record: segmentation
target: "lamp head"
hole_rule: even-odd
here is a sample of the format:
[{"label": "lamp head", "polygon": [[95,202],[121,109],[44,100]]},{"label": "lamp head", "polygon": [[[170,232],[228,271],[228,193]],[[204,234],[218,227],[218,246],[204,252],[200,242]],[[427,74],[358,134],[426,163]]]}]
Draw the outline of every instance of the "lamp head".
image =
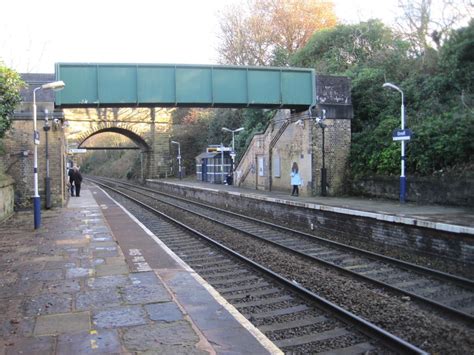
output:
[{"label": "lamp head", "polygon": [[391,88],[396,90],[400,92],[402,92],[402,90],[400,88],[393,84],[388,82],[387,82],[382,85],[383,88]]},{"label": "lamp head", "polygon": [[50,128],[49,127],[49,120],[48,113],[49,113],[47,109],[45,109],[44,112],[44,127],[46,131],[46,127]]},{"label": "lamp head", "polygon": [[54,81],[56,82],[52,82],[44,84],[40,87],[43,89],[50,89],[56,91],[62,90],[65,86],[65,83],[62,81]]},{"label": "lamp head", "polygon": [[233,131],[235,132],[239,132],[245,129],[243,128],[245,127],[241,127]]},{"label": "lamp head", "polygon": [[179,142],[173,141],[172,139],[171,143],[174,144],[178,144],[179,146]]},{"label": "lamp head", "polygon": [[226,131],[230,132],[233,131],[225,127],[222,127],[222,131]]}]

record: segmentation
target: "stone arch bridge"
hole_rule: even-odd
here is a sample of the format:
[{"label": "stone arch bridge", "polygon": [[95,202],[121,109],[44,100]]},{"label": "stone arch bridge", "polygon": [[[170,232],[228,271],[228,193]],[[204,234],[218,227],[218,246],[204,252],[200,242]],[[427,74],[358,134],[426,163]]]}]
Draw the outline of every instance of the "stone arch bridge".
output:
[{"label": "stone arch bridge", "polygon": [[[84,148],[88,150],[109,149],[134,149],[139,150],[143,178],[163,177],[170,174],[170,138],[172,133],[171,116],[171,110],[160,108],[95,108],[63,109],[64,121],[68,127],[66,131],[69,147]],[[90,138],[105,133],[113,133],[121,135],[129,139],[132,145],[120,146],[103,146],[91,145]]]},{"label": "stone arch bridge", "polygon": [[[75,157],[68,154],[68,148],[107,149],[137,149],[141,157],[143,178],[152,178],[163,177],[171,173],[170,138],[172,134],[171,115],[172,109],[153,107],[105,107],[57,108],[55,104],[55,95],[52,91],[39,90],[36,94],[37,118],[37,127],[40,137],[38,148],[38,162],[39,190],[40,196],[45,196],[45,178],[50,179],[52,206],[62,205],[67,199],[66,171],[67,161]],[[13,177],[15,184],[15,206],[19,209],[29,206],[33,184],[33,102],[32,93],[34,88],[55,80],[55,74],[22,74],[22,78],[28,86],[21,92],[22,101],[15,111],[12,121],[12,128],[3,139],[3,144],[6,154],[0,156],[0,163],[7,174]],[[106,147],[88,146],[90,138],[106,132],[116,133],[130,139],[131,143],[128,147]]]}]

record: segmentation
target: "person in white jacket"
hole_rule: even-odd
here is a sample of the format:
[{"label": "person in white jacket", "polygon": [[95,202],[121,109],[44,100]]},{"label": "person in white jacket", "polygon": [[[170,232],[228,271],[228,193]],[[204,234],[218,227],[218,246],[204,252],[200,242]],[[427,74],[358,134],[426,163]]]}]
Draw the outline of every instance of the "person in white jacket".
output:
[{"label": "person in white jacket", "polygon": [[296,162],[294,162],[292,166],[291,172],[290,177],[291,175],[291,184],[293,187],[291,195],[294,196],[298,196],[299,194],[299,185],[301,185],[301,178],[299,172],[298,166]]}]

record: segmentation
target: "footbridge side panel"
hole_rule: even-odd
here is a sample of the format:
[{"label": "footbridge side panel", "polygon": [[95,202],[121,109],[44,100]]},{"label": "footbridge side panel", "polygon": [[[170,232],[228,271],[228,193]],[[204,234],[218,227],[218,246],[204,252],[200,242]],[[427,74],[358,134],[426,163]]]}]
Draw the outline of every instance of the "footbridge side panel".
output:
[{"label": "footbridge side panel", "polygon": [[313,69],[293,68],[192,65],[134,64],[61,63],[56,65],[56,79],[64,81],[66,85],[65,89],[56,93],[56,107],[159,107],[230,107],[283,108],[304,110],[315,103],[315,75]]}]

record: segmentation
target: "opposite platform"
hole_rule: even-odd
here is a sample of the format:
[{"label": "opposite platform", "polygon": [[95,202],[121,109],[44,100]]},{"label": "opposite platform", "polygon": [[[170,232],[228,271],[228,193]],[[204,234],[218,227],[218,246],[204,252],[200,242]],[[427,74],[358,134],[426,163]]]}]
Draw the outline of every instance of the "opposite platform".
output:
[{"label": "opposite platform", "polygon": [[33,231],[33,212],[18,213],[0,226],[0,354],[78,354],[107,353],[126,354],[138,352],[168,354],[249,353],[256,354],[279,353],[278,349],[208,285],[160,242],[159,236],[155,236],[99,189],[85,185],[81,197],[71,197],[67,208],[43,211],[43,226],[37,231]]},{"label": "opposite platform", "polygon": [[419,205],[411,203],[401,204],[397,201],[339,197],[301,196],[290,196],[290,188],[287,192],[279,191],[268,191],[206,183],[189,179],[161,179],[159,180],[147,180],[147,184],[167,193],[202,202],[207,204],[269,221],[274,221],[320,237],[355,246],[395,257],[396,253],[392,249],[397,248],[398,255],[406,250],[414,251],[425,258],[428,266],[430,259],[440,257],[474,265],[474,209],[468,208],[433,205]]},{"label": "opposite platform", "polygon": [[232,195],[239,195],[251,198],[303,207],[310,209],[375,219],[379,220],[423,227],[448,232],[469,234],[474,236],[474,207],[464,207],[433,205],[410,203],[401,204],[397,201],[392,200],[357,197],[342,197],[302,196],[296,197],[290,195],[290,186],[288,192],[259,190],[227,185],[214,184],[188,179],[183,180],[173,179],[150,180],[149,183],[163,183],[173,185],[180,185],[200,189],[214,191],[224,191]]}]

